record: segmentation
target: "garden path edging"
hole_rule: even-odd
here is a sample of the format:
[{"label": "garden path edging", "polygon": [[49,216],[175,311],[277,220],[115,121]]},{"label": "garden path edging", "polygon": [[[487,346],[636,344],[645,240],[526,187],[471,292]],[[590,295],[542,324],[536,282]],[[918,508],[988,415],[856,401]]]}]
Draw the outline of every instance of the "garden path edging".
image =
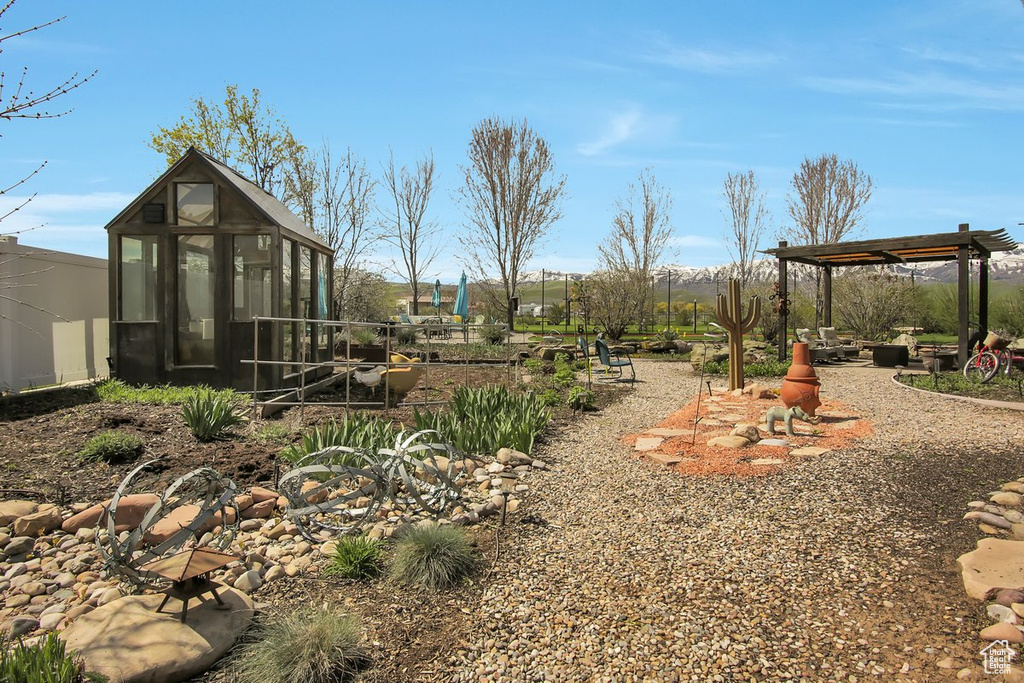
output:
[{"label": "garden path edging", "polygon": [[898,375],[893,375],[891,379],[893,383],[905,389],[931,395],[967,402],[974,403],[986,407],[998,408],[1024,412],[1024,402],[1010,402],[961,396],[923,389],[907,385],[897,380]]}]

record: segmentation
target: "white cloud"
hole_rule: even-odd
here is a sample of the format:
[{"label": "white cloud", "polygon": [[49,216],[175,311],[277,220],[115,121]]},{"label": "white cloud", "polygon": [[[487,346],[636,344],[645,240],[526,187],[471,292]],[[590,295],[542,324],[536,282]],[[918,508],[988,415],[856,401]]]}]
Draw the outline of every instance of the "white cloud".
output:
[{"label": "white cloud", "polygon": [[601,135],[595,140],[577,145],[577,151],[586,156],[593,156],[606,151],[629,140],[636,135],[640,125],[642,115],[639,107],[631,106],[627,111],[613,115]]},{"label": "white cloud", "polygon": [[927,100],[930,108],[952,109],[974,108],[993,110],[1024,110],[1024,91],[1017,85],[984,82],[954,78],[936,74],[913,74],[904,72],[880,78],[840,77],[812,77],[803,79],[803,85],[813,90],[841,94],[885,95],[903,99]]},{"label": "white cloud", "polygon": [[664,36],[657,36],[651,42],[653,47],[639,56],[642,61],[682,70],[704,73],[718,73],[747,70],[772,65],[781,61],[780,56],[774,52],[736,49],[711,49],[676,45]]}]

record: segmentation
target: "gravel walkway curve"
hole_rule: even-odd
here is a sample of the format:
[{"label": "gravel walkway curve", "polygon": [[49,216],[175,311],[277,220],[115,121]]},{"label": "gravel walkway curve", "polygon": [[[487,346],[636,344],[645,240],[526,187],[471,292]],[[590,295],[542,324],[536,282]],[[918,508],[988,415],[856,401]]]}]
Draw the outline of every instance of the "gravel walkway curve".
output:
[{"label": "gravel walkway curve", "polygon": [[550,463],[550,471],[530,474],[531,495],[501,534],[501,557],[492,570],[477,609],[466,615],[464,638],[441,669],[445,681],[554,681],[915,680],[951,680],[960,668],[979,665],[977,630],[986,624],[980,607],[965,598],[955,566],[955,557],[972,548],[980,533],[961,518],[967,501],[1024,472],[1019,452],[1024,436],[1022,415],[905,391],[890,382],[891,373],[867,367],[819,368],[824,394],[844,402],[875,422],[875,435],[846,450],[807,460],[764,478],[685,477],[635,458],[619,436],[648,428],[692,399],[698,381],[687,364],[636,362],[641,384],[615,405],[562,432],[535,455]]}]

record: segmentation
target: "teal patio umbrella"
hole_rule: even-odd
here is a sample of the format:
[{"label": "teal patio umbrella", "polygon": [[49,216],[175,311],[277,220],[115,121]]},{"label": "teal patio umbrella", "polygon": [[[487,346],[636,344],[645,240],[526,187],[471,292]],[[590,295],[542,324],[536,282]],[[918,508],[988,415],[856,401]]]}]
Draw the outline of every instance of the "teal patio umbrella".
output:
[{"label": "teal patio umbrella", "polygon": [[454,302],[453,315],[459,315],[461,319],[464,323],[468,317],[468,302],[467,279],[465,272],[462,272]]},{"label": "teal patio umbrella", "polygon": [[435,306],[438,315],[440,315],[439,309],[441,304],[441,284],[438,278],[435,283],[433,292],[432,297],[431,304]]}]

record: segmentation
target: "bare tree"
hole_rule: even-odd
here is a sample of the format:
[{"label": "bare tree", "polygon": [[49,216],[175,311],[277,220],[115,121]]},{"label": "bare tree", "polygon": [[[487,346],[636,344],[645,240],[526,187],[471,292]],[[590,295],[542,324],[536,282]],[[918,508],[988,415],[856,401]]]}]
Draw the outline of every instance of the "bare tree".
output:
[{"label": "bare tree", "polygon": [[354,279],[372,245],[370,214],[374,207],[373,196],[376,181],[371,178],[364,161],[349,148],[336,164],[333,160],[329,144],[325,141],[320,155],[319,176],[321,190],[317,222],[317,230],[334,251],[334,306],[336,319],[345,319],[350,314],[349,307],[358,286]]},{"label": "bare tree", "polygon": [[[859,169],[853,160],[840,160],[836,154],[829,154],[813,159],[805,158],[792,180],[792,190],[787,198],[788,212],[794,223],[785,233],[792,244],[832,244],[859,233],[864,216],[864,208],[871,196],[873,184],[870,176]],[[815,327],[819,325],[821,314],[821,271],[816,269],[815,286]]]},{"label": "bare tree", "polygon": [[[96,75],[96,70],[84,76],[78,71],[58,83],[41,91],[30,86],[28,80],[28,66],[23,66],[13,83],[9,83],[7,71],[0,71],[0,120],[10,122],[16,119],[34,120],[59,118],[71,112],[70,108],[52,111],[47,108],[49,104],[83,85]],[[37,255],[42,252],[26,252],[0,261],[0,299],[63,319],[58,315],[27,302],[22,297],[14,296],[15,290],[28,286],[19,280],[26,275],[37,274],[46,270],[29,273],[10,274],[10,263],[25,256]],[[21,37],[63,21],[66,17],[62,16],[50,21],[6,34],[0,34],[0,55],[6,41]],[[45,168],[47,162],[43,161],[34,169],[16,181],[0,185],[0,197],[5,196],[28,182]],[[33,193],[0,216],[0,224],[25,207],[37,196]],[[0,20],[12,7],[16,0],[9,0],[0,9]],[[0,314],[0,319],[8,320],[27,329],[32,329],[21,322]],[[0,236],[21,234],[25,230],[0,232]]]},{"label": "bare tree", "polygon": [[516,296],[520,273],[554,222],[561,217],[560,207],[566,177],[556,174],[553,156],[546,140],[535,133],[526,120],[506,122],[498,117],[481,120],[472,131],[468,150],[469,164],[462,169],[464,183],[458,192],[467,214],[468,229],[458,237],[464,249],[464,263],[482,282],[493,275],[492,267],[498,271],[500,288],[486,289],[494,305],[506,311],[508,328],[513,330],[513,312],[508,303]]},{"label": "bare tree", "polygon": [[832,154],[813,159],[805,158],[792,180],[792,190],[787,198],[788,212],[794,223],[786,233],[793,244],[833,244],[859,232],[864,215],[864,208],[871,196],[873,184],[870,176],[859,169],[856,163],[851,160],[840,160],[837,155]]},{"label": "bare tree", "polygon": [[381,209],[381,238],[399,254],[391,263],[394,272],[405,279],[411,290],[413,302],[413,314],[419,315],[419,285],[439,252],[439,226],[425,219],[429,201],[434,190],[434,159],[430,151],[417,163],[415,173],[411,173],[403,166],[400,170],[396,170],[393,153],[389,153],[388,161],[383,166],[382,183],[388,194],[388,203],[394,206],[389,209]]},{"label": "bare tree", "polygon": [[734,262],[734,272],[742,287],[746,287],[754,276],[753,265],[764,234],[767,228],[768,212],[765,206],[765,193],[760,190],[759,183],[752,169],[744,173],[729,173],[723,183],[722,196],[726,203],[727,213],[723,211],[726,221],[725,240],[727,248]]},{"label": "bare tree", "polygon": [[598,247],[604,271],[624,274],[624,282],[628,283],[635,308],[633,315],[640,321],[649,308],[653,295],[653,281],[655,270],[667,250],[673,231],[669,223],[669,214],[672,204],[671,194],[658,183],[651,169],[647,168],[640,172],[637,183],[628,185],[626,197],[617,201],[610,235]]}]

